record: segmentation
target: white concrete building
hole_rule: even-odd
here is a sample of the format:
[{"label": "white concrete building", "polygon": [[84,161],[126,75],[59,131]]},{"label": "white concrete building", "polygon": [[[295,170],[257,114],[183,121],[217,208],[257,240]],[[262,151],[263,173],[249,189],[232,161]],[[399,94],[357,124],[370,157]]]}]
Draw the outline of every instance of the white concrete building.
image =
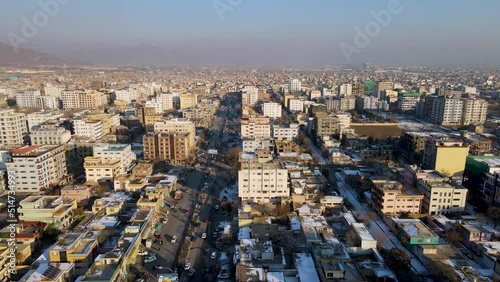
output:
[{"label": "white concrete building", "polygon": [[105,130],[105,126],[103,122],[101,121],[92,120],[86,119],[77,119],[73,121],[75,134],[78,137],[85,137],[89,138],[93,140],[100,140],[104,135]]},{"label": "white concrete building", "polygon": [[238,173],[238,195],[242,201],[257,202],[268,202],[280,199],[283,197],[289,197],[290,193],[290,189],[288,185],[288,170],[279,164],[271,163],[259,163],[243,160],[241,168]]},{"label": "white concrete building", "polygon": [[361,110],[369,110],[378,109],[379,107],[379,100],[377,97],[373,96],[357,96],[356,99],[356,109]]},{"label": "white concrete building", "polygon": [[61,97],[63,109],[67,110],[78,109],[96,109],[102,107],[106,105],[108,101],[107,96],[101,92],[89,90],[85,90],[69,91],[65,90],[61,92]]},{"label": "white concrete building", "polygon": [[61,112],[57,111],[49,111],[45,112],[38,112],[27,114],[28,128],[31,128],[30,129],[34,126],[36,126],[50,120],[57,120],[63,117],[65,115]]},{"label": "white concrete building", "polygon": [[139,98],[139,94],[138,91],[131,89],[125,89],[123,90],[117,90],[113,93],[115,93],[115,99],[129,103],[130,103],[134,100],[136,100]]},{"label": "white concrete building", "polygon": [[304,110],[304,101],[297,99],[289,99],[288,102],[288,107],[289,111],[296,112],[303,112]]},{"label": "white concrete building", "polygon": [[55,145],[66,144],[71,138],[71,132],[62,127],[51,125],[42,125],[44,124],[33,127],[30,132],[31,144],[34,145]]},{"label": "white concrete building", "polygon": [[291,79],[288,84],[288,88],[289,92],[293,92],[300,91],[302,86],[301,85],[301,81],[297,79]]},{"label": "white concrete building", "polygon": [[274,125],[272,126],[272,130],[273,134],[272,137],[278,139],[285,139],[292,140],[298,135],[299,129],[299,124],[293,123],[295,124],[284,124]]},{"label": "white concrete building", "polygon": [[26,123],[26,118],[25,114],[19,113],[15,113],[13,109],[8,109],[6,110],[0,110],[0,145],[21,145],[24,143],[23,134],[28,131]]},{"label": "white concrete building", "polygon": [[174,119],[168,120],[160,122],[156,122],[154,125],[154,132],[166,132],[185,133],[189,133],[189,143],[190,141],[189,147],[192,148],[195,144],[195,140],[196,128],[194,122],[188,119],[184,118],[176,118]]},{"label": "white concrete building", "polygon": [[242,90],[242,104],[245,106],[252,106],[256,104],[258,100],[258,88],[255,86],[247,85],[249,86],[245,86]]},{"label": "white concrete building", "polygon": [[101,158],[103,160],[120,160],[120,174],[126,174],[130,170],[131,170],[134,165],[134,161],[136,160],[136,155],[132,151],[130,144],[118,144],[98,143],[93,148],[93,157],[97,158]]},{"label": "white concrete building", "polygon": [[269,123],[265,124],[252,122],[247,122],[249,123],[241,123],[241,137],[244,138],[270,138],[271,136],[271,127]]},{"label": "white concrete building", "polygon": [[270,118],[280,118],[282,113],[282,105],[274,102],[266,102],[268,103],[263,103],[263,115]]},{"label": "white concrete building", "polygon": [[254,138],[250,139],[244,139],[242,142],[242,151],[244,152],[251,153],[258,149],[261,149],[269,151],[274,151],[274,148],[275,144],[273,139],[271,138]]},{"label": "white concrete building", "polygon": [[481,99],[463,99],[462,125],[479,124],[484,124],[486,120],[487,116],[488,108],[488,101]]},{"label": "white concrete building", "polygon": [[339,88],[339,95],[349,96],[352,95],[352,84],[350,83],[346,83],[348,84],[341,84]]},{"label": "white concrete building", "polygon": [[325,97],[332,96],[336,96],[335,89],[332,89],[324,88],[320,91],[322,91],[322,96]]},{"label": "white concrete building", "polygon": [[55,97],[51,96],[38,96],[35,101],[36,107],[37,108],[39,108],[43,110],[51,110],[58,109],[59,107],[59,99]]},{"label": "white concrete building", "polygon": [[463,101],[459,98],[443,96],[440,96],[433,100],[431,116],[431,122],[436,124],[443,125],[460,125],[462,121]]},{"label": "white concrete building", "polygon": [[309,99],[312,100],[318,98],[320,98],[322,94],[320,90],[314,89],[315,90],[310,90],[309,95]]},{"label": "white concrete building", "polygon": [[61,98],[61,93],[64,89],[64,88],[56,86],[49,84],[47,84],[44,89],[44,94],[47,96],[51,96],[56,98],[59,99]]},{"label": "white concrete building", "polygon": [[65,150],[63,145],[46,145],[42,146],[27,146],[12,150],[12,159],[6,163],[7,169],[9,175],[14,175],[15,186],[16,192],[36,193],[40,192],[40,189],[45,189],[57,184],[62,180],[67,173],[66,166]]},{"label": "white concrete building", "polygon": [[452,185],[443,181],[428,181],[425,179],[418,179],[417,184],[417,188],[424,192],[424,197],[422,205],[422,212],[431,215],[461,212],[465,211],[468,189],[459,185]]},{"label": "white concrete building", "polygon": [[165,93],[161,93],[157,95],[156,99],[156,103],[159,107],[160,111],[157,110],[157,113],[162,113],[165,111],[174,109],[174,96],[173,94]]},{"label": "white concrete building", "polygon": [[37,97],[41,96],[40,91],[26,91],[22,93],[18,93],[16,96],[16,103],[18,107],[23,108],[37,108]]}]

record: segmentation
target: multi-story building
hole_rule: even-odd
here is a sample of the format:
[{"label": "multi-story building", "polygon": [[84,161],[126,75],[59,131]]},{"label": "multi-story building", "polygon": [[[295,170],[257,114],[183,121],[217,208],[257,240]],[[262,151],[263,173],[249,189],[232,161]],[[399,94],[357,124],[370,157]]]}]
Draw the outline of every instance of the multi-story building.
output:
[{"label": "multi-story building", "polygon": [[183,109],[191,108],[196,106],[198,102],[198,95],[194,94],[180,94],[179,96],[180,104],[180,108]]},{"label": "multi-story building", "polygon": [[242,105],[245,106],[252,106],[256,104],[258,100],[258,88],[254,86],[249,85],[244,87],[241,94],[242,96]]},{"label": "multi-story building", "polygon": [[282,113],[282,107],[279,103],[271,102],[266,102],[268,103],[263,103],[263,115],[270,118],[280,118]]},{"label": "multi-story building", "polygon": [[[162,113],[165,111],[174,109],[174,95],[170,93],[161,93],[156,96],[155,104],[155,108],[157,108],[156,112],[158,113]],[[184,105],[188,102],[185,98]]]},{"label": "multi-story building", "polygon": [[310,90],[309,93],[309,99],[312,100],[317,99],[315,98],[320,98],[322,95],[320,90],[313,89],[315,90]]},{"label": "multi-story building", "polygon": [[356,98],[354,97],[341,97],[340,99],[339,110],[342,111],[347,111],[354,110],[355,108],[356,102]]},{"label": "multi-story building", "polygon": [[87,183],[91,183],[95,184],[107,182],[109,183],[113,182],[116,177],[121,174],[121,161],[118,159],[106,159],[99,157],[86,157],[84,160],[84,166],[86,178]]},{"label": "multi-story building", "polygon": [[443,125],[460,125],[462,121],[463,102],[461,99],[450,96],[440,96],[436,99],[433,99],[433,102],[431,116],[431,122],[436,124]]},{"label": "multi-story building", "polygon": [[280,199],[284,197],[289,197],[290,193],[290,189],[288,185],[288,170],[281,165],[276,163],[258,163],[250,160],[246,160],[241,163],[241,167],[238,173],[238,195],[242,201],[257,202],[268,202]]},{"label": "multi-story building", "polygon": [[188,119],[182,118],[177,118],[173,119],[160,122],[154,123],[154,132],[162,132],[185,133],[189,133],[189,145],[188,143],[189,148],[193,148],[195,144],[195,140],[196,128],[194,122]]},{"label": "multi-story building", "polygon": [[463,212],[465,209],[468,189],[460,185],[448,183],[447,178],[443,177],[442,179],[418,179],[416,187],[424,193],[424,198],[422,208],[422,212],[430,215]]},{"label": "multi-story building", "polygon": [[383,92],[387,90],[393,90],[394,88],[394,82],[388,81],[378,81],[374,90],[375,90],[375,96],[380,99],[382,95]]},{"label": "multi-story building", "polygon": [[289,99],[288,102],[288,110],[292,112],[303,112],[304,110],[304,103],[302,100],[298,99]]},{"label": "multi-story building", "polygon": [[31,113],[27,114],[28,129],[29,128],[30,129],[34,126],[36,126],[50,120],[57,120],[63,117],[65,115],[61,112],[57,111],[47,111],[45,112],[39,112]]},{"label": "multi-story building", "polygon": [[49,110],[58,109],[59,107],[59,100],[55,97],[51,96],[47,96],[43,95],[44,96],[40,96],[36,97],[35,104],[37,105],[34,107],[44,110]]},{"label": "multi-story building", "polygon": [[88,119],[84,119],[78,118],[80,119],[75,119],[73,122],[75,134],[78,137],[83,137],[88,138],[94,140],[100,140],[104,135],[104,129],[105,127],[103,122],[101,121]]},{"label": "multi-story building", "polygon": [[66,186],[61,189],[61,195],[64,199],[65,198],[73,199],[79,202],[90,199],[91,196],[92,198],[92,186],[90,185],[78,185],[72,184]]},{"label": "multi-story building", "polygon": [[349,96],[352,95],[352,86],[354,86],[350,83],[346,83],[348,84],[341,84],[339,88],[339,95]]},{"label": "multi-story building", "polygon": [[80,90],[74,91],[70,91],[64,90],[61,94],[62,105],[64,110],[81,109],[97,109],[106,105],[108,101],[107,102],[107,97],[103,93],[95,91],[87,90],[84,91]]},{"label": "multi-story building", "polygon": [[244,117],[241,121],[241,138],[271,138],[271,127],[269,123],[269,118],[260,118],[250,117],[248,118]]},{"label": "multi-story building", "polygon": [[74,218],[73,215],[77,207],[77,203],[75,200],[65,199],[60,196],[30,196],[19,202],[18,215],[19,213],[19,220],[26,221],[44,222],[49,224],[53,224],[57,227],[63,229],[67,227],[72,223]]},{"label": "multi-story building", "polygon": [[139,94],[136,90],[130,89],[126,89],[122,90],[117,90],[114,92],[116,101],[117,100],[122,101],[129,103],[139,98]]},{"label": "multi-story building", "polygon": [[356,82],[352,84],[352,95],[358,96],[356,95],[364,95],[365,93],[365,88],[363,84],[364,83]]},{"label": "multi-story building", "polygon": [[340,118],[335,115],[328,114],[324,113],[318,113],[315,118],[314,121],[314,127],[316,134],[316,136],[330,136],[337,133],[340,133]]},{"label": "multi-story building", "polygon": [[120,160],[120,174],[125,174],[133,168],[135,159],[136,159],[136,155],[132,151],[130,144],[117,144],[99,143],[93,146],[93,157],[100,158],[104,160]]},{"label": "multi-story building", "polygon": [[322,95],[323,97],[336,96],[337,93],[334,88],[322,88]]},{"label": "multi-story building", "polygon": [[54,97],[58,99],[62,98],[61,97],[61,93],[64,89],[64,88],[56,86],[49,84],[47,84],[44,89],[44,93],[45,95]]},{"label": "multi-story building", "polygon": [[398,105],[397,105],[399,110],[404,111],[410,111],[415,110],[417,103],[420,101],[421,93],[415,93],[405,92],[403,93],[399,93],[398,96],[398,102],[397,100]]},{"label": "multi-story building", "polygon": [[26,115],[19,113],[15,113],[13,109],[8,109],[6,110],[0,110],[0,145],[22,145],[24,142],[24,138],[23,134],[28,131],[26,124]]},{"label": "multi-story building", "polygon": [[470,94],[477,94],[477,90],[476,87],[466,86],[467,85],[463,85],[459,88],[463,93]]},{"label": "multi-story building", "polygon": [[189,145],[189,133],[160,132],[161,133],[148,133],[143,136],[144,154],[144,160],[167,160],[176,163],[183,163],[189,160],[192,149]]},{"label": "multi-story building", "polygon": [[37,98],[41,95],[39,91],[26,91],[22,93],[18,93],[16,96],[16,103],[18,107],[23,108],[37,108],[38,106],[36,102],[37,102]]},{"label": "multi-story building", "polygon": [[493,143],[491,139],[484,136],[475,134],[476,135],[466,135],[462,138],[470,147],[469,155],[483,155],[490,152],[492,147],[492,143]]},{"label": "multi-story building", "polygon": [[59,145],[67,143],[71,138],[71,132],[63,128],[58,126],[58,123],[54,124],[54,123],[47,122],[45,123],[31,128],[30,136],[32,145]]},{"label": "multi-story building", "polygon": [[356,109],[359,110],[369,110],[378,109],[379,107],[379,100],[377,97],[371,96],[357,96],[356,99]]},{"label": "multi-story building", "polygon": [[12,157],[6,164],[9,175],[15,175],[15,187],[17,192],[33,193],[37,193],[43,190],[61,183],[64,179],[67,173],[65,154],[65,150],[63,145],[45,145],[41,146],[26,146],[11,151]]},{"label": "multi-story building", "polygon": [[95,235],[90,231],[86,232],[69,232],[58,238],[57,242],[49,248],[49,258],[50,262],[66,263],[68,262],[77,264],[79,268],[83,268],[86,269],[91,266],[94,260],[94,256],[98,243]]},{"label": "multi-story building", "polygon": [[474,99],[468,98],[463,100],[462,125],[478,124],[482,124],[486,121],[488,105],[488,102],[482,99]]},{"label": "multi-story building", "polygon": [[[484,198],[485,202],[490,206],[500,206],[500,169],[497,170],[490,173],[486,173],[482,191]],[[500,163],[499,161],[499,165],[500,167]]]},{"label": "multi-story building", "polygon": [[413,214],[421,214],[422,203],[424,195],[411,187],[404,187],[400,182],[381,179],[371,179],[372,192],[371,203],[376,211],[385,215],[396,215],[402,212],[407,212]]},{"label": "multi-story building", "polygon": [[381,97],[378,99],[381,101],[386,101],[389,103],[396,103],[398,100],[398,96],[399,92],[398,91],[390,90],[385,90],[384,92],[383,90]]},{"label": "multi-story building", "polygon": [[254,152],[259,149],[261,150],[272,151],[274,150],[275,142],[274,144],[274,139],[270,138],[254,138],[250,139],[244,139],[242,142],[242,151],[245,152]]},{"label": "multi-story building", "polygon": [[301,81],[297,79],[291,79],[288,84],[288,88],[289,92],[295,92],[300,91],[302,86],[301,85]]},{"label": "multi-story building", "polygon": [[280,124],[278,125],[272,125],[272,130],[273,138],[280,139],[287,139],[291,140],[295,138],[297,135],[299,131],[299,124]]},{"label": "multi-story building", "polygon": [[111,132],[112,127],[120,126],[120,118],[119,114],[94,113],[96,114],[90,114],[85,118],[95,121],[99,121],[103,122],[103,134],[105,135]]},{"label": "multi-story building", "polygon": [[442,138],[429,138],[425,140],[425,145],[423,154],[422,165],[423,169],[431,169],[436,170],[446,175],[452,176],[459,173],[463,172],[465,168],[465,164],[469,149],[469,146],[462,141]]}]

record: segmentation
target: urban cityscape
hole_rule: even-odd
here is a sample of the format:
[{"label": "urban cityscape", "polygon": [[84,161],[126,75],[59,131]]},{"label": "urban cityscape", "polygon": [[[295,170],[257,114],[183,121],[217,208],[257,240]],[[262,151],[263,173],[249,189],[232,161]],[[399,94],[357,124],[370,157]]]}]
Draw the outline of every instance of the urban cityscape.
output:
[{"label": "urban cityscape", "polygon": [[[148,15],[161,6],[179,9],[164,13],[175,21],[195,1],[139,6],[112,0],[98,7],[97,1],[40,0],[21,4],[6,3],[13,15],[0,14],[8,21],[0,38],[0,281],[97,282],[199,281],[278,282],[373,281],[500,281],[500,63],[490,47],[500,47],[500,42],[484,40],[485,49],[469,50],[452,39],[436,39],[436,51],[404,49],[409,61],[391,62],[403,55],[381,46],[400,39],[386,39],[400,30],[399,20],[434,6],[430,1],[384,1],[368,4],[363,20],[336,42],[332,57],[326,58],[325,48],[300,44],[327,44],[304,36],[334,20],[314,18],[309,5],[294,0],[285,8],[274,3],[270,8],[292,13],[273,23],[256,12],[265,2],[216,0],[199,5],[209,10],[204,14],[193,7],[193,19],[200,27],[181,22],[154,36],[160,38],[174,32],[185,33],[183,40],[200,40],[197,47],[176,47],[168,51],[143,44],[126,51],[103,40],[101,49],[83,51],[65,43],[88,32],[88,49],[103,31],[84,26],[70,34],[85,9],[103,9],[95,12],[96,27],[104,21],[131,31],[126,35],[141,41],[149,32],[101,15],[115,8],[124,14],[137,12],[137,26],[150,25],[153,31],[159,26]],[[294,27],[303,24],[292,39],[280,34],[270,40],[255,35]],[[487,35],[481,24],[493,24],[498,19],[480,19],[463,33]],[[461,18],[442,17],[458,29],[468,24]],[[415,20],[412,41],[425,36]],[[449,8],[478,10],[471,1],[456,1],[466,6]],[[432,16],[449,6],[436,3]],[[247,21],[253,14],[262,16],[262,23]],[[216,28],[222,28],[212,40],[204,43],[204,36],[213,36]],[[480,7],[489,17],[496,9]],[[195,17],[210,18],[205,26]],[[275,38],[283,43],[275,50]],[[331,8],[350,4],[331,3]],[[302,8],[306,17],[296,17]],[[329,15],[326,8],[317,15]],[[449,50],[441,50],[448,40]]]}]

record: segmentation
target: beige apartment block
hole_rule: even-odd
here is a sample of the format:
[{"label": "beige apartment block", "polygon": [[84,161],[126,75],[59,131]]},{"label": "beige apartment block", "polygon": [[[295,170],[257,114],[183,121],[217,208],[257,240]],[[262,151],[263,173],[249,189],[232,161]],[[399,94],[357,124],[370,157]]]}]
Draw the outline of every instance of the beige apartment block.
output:
[{"label": "beige apartment block", "polygon": [[144,160],[167,160],[176,163],[183,163],[188,161],[192,149],[189,145],[190,142],[188,133],[159,132],[161,133],[149,133],[143,136],[144,154]]},{"label": "beige apartment block", "polygon": [[459,212],[465,211],[468,189],[460,185],[452,184],[442,181],[429,181],[426,179],[419,179],[417,182],[417,188],[424,192],[425,197],[423,203],[422,212],[431,215]]},{"label": "beige apartment block", "polygon": [[13,109],[8,109],[6,110],[0,110],[0,145],[22,145],[24,140],[23,139],[23,133],[27,132],[26,120],[26,116],[20,113],[16,113]]},{"label": "beige apartment block", "polygon": [[96,184],[106,182],[113,182],[114,178],[120,174],[121,166],[121,162],[119,159],[107,160],[100,157],[86,157],[84,161],[84,166],[86,177],[88,183]]},{"label": "beige apartment block", "polygon": [[108,101],[107,96],[103,93],[91,90],[87,90],[67,91],[66,90],[61,92],[61,98],[64,110],[81,109],[97,109],[102,107],[106,105]]},{"label": "beige apartment block", "polygon": [[194,94],[180,94],[179,96],[180,104],[180,108],[183,109],[192,108],[196,106],[198,102],[198,95]]},{"label": "beige apartment block", "polygon": [[247,162],[242,162],[240,170],[238,172],[238,195],[243,201],[256,202],[269,202],[280,199],[283,197],[288,197],[290,194],[290,189],[288,185],[288,170],[280,164],[276,163],[258,163],[249,161]]},{"label": "beige apartment block", "polygon": [[407,212],[413,214],[421,214],[422,204],[424,196],[422,193],[411,187],[404,187],[400,182],[383,179],[371,179],[372,193],[371,203],[378,212],[385,215],[396,215],[402,212]]},{"label": "beige apartment block", "polygon": [[193,148],[195,144],[196,128],[194,122],[188,119],[182,118],[177,118],[173,119],[160,122],[154,123],[154,132],[164,132],[185,133],[189,133],[189,148]]},{"label": "beige apartment block", "polygon": [[486,120],[488,107],[488,102],[482,99],[473,99],[469,98],[463,100],[462,125],[479,124],[483,124]]}]

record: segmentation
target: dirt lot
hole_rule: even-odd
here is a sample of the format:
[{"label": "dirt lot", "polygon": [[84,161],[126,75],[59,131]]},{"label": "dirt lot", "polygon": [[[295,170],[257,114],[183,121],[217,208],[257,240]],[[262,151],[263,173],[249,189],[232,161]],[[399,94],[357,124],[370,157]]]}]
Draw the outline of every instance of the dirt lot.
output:
[{"label": "dirt lot", "polygon": [[394,137],[399,137],[402,133],[403,130],[397,126],[391,125],[389,126],[350,126],[354,129],[355,133],[360,135],[361,136],[371,136],[376,139],[380,140],[385,139],[389,136]]}]

